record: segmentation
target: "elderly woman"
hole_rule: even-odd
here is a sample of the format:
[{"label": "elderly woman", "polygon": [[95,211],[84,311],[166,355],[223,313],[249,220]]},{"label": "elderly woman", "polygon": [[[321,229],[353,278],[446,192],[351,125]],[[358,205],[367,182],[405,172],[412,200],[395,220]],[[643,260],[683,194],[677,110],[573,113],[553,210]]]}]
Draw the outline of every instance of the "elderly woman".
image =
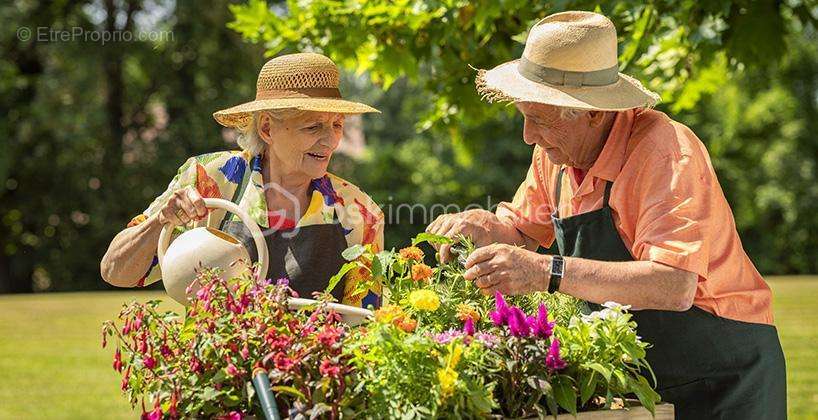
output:
[{"label": "elderly woman", "polygon": [[[265,278],[287,277],[292,288],[302,296],[309,297],[312,292],[325,290],[329,280],[344,263],[341,252],[353,244],[370,245],[377,249],[383,248],[383,215],[379,208],[366,194],[350,183],[327,172],[329,162],[342,137],[345,115],[379,111],[366,105],[343,100],[338,90],[339,74],[336,65],[328,58],[318,54],[304,53],[276,57],[264,65],[258,78],[256,100],[214,113],[215,119],[224,126],[241,129],[239,143],[244,151],[223,151],[191,157],[181,167],[166,191],[114,238],[101,262],[101,274],[108,283],[123,287],[143,286],[161,279],[161,274],[156,255],[158,238],[163,225],[169,222],[177,224],[202,223],[209,212],[205,207],[202,197],[223,198],[235,202],[251,216],[264,232],[270,256],[270,266]],[[224,217],[224,211],[213,211],[205,224],[221,227],[241,240],[248,248],[253,259],[257,259],[257,251],[248,230],[237,220]],[[379,305],[379,290],[371,290],[367,293],[352,293],[356,286],[347,278],[347,284],[338,286],[332,293],[342,303],[359,306]]]},{"label": "elderly woman", "polygon": [[[534,148],[530,170],[511,203],[503,203],[495,213],[479,210],[441,216],[428,227],[429,232],[452,236],[465,233],[481,246],[468,259],[466,276],[487,293],[522,294],[538,291],[564,292],[593,304],[613,301],[632,306],[640,337],[652,344],[646,356],[657,377],[657,390],[665,401],[674,402],[678,419],[782,419],[786,417],[785,363],[772,316],[770,290],[742,248],[731,211],[722,191],[704,146],[689,128],[650,108],[658,98],[629,76],[618,73],[616,30],[606,17],[588,12],[565,12],[546,17],[531,28],[522,58],[478,74],[478,90],[490,99],[512,101],[525,118],[523,139]],[[534,252],[539,246],[548,247],[556,240],[560,255],[545,255]],[[448,258],[449,249],[441,247],[442,258]]]}]

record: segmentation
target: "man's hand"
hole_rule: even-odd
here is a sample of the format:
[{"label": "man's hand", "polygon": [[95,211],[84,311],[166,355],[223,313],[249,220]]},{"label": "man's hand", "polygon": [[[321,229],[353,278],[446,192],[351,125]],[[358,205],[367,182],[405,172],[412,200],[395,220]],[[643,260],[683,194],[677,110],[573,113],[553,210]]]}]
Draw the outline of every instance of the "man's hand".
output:
[{"label": "man's hand", "polygon": [[[524,245],[526,241],[522,234],[508,222],[497,217],[494,213],[480,209],[474,209],[459,213],[445,214],[438,217],[427,227],[426,232],[453,238],[460,235],[470,238],[477,247],[488,245],[494,243],[502,243]],[[439,250],[441,261],[445,262],[449,260],[451,245],[442,245]]]},{"label": "man's hand", "polygon": [[468,258],[465,265],[467,270],[463,276],[468,280],[473,280],[485,295],[492,295],[496,290],[503,294],[518,295],[539,291],[546,291],[549,277],[550,278],[551,256],[536,253],[517,246],[502,244],[493,244],[476,249]]}]

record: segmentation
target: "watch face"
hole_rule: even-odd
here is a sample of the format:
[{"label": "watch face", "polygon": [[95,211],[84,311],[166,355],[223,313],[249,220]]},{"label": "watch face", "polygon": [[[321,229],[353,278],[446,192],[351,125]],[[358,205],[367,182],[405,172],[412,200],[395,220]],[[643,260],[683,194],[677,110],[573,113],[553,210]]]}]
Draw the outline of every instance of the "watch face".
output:
[{"label": "watch face", "polygon": [[553,258],[552,263],[552,274],[562,276],[563,272],[564,260],[561,258]]}]

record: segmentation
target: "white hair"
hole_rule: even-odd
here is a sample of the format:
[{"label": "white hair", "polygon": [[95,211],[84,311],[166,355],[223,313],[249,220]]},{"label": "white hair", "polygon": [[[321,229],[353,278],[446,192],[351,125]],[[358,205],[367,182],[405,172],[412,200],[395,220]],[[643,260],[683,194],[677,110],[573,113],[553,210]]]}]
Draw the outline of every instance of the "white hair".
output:
[{"label": "white hair", "polygon": [[244,126],[238,128],[239,134],[237,138],[237,142],[241,149],[248,152],[251,156],[255,156],[264,152],[268,145],[258,136],[260,117],[261,113],[267,113],[273,118],[280,121],[301,116],[306,111],[291,108],[287,109],[278,109],[258,111],[252,113],[250,122]]}]

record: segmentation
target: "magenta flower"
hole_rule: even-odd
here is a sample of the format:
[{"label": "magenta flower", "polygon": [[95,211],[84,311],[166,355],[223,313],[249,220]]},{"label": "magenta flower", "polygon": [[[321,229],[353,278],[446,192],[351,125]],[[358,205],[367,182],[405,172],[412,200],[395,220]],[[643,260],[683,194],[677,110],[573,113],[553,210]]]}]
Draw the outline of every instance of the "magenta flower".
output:
[{"label": "magenta flower", "polygon": [[565,361],[561,359],[560,354],[560,343],[558,339],[554,338],[551,343],[549,350],[546,356],[546,365],[549,369],[554,370],[559,370],[563,369],[568,365]]},{"label": "magenta flower", "polygon": [[469,317],[467,317],[465,323],[464,321],[463,333],[469,336],[473,336],[475,333],[475,328],[473,318]]},{"label": "magenta flower", "polygon": [[511,307],[509,310],[508,327],[510,332],[513,336],[522,338],[531,336],[531,330],[525,314],[519,307]]},{"label": "magenta flower", "polygon": [[495,311],[490,312],[489,315],[493,322],[497,326],[501,326],[506,325],[509,319],[510,313],[510,309],[500,292],[495,292]]},{"label": "magenta flower", "polygon": [[240,420],[244,417],[242,413],[237,411],[232,411],[227,414],[227,415],[219,417],[218,419],[221,420]]},{"label": "magenta flower", "polygon": [[143,363],[145,367],[149,369],[153,369],[156,365],[156,361],[153,357],[149,356],[147,356],[143,358]]},{"label": "magenta flower", "polygon": [[555,322],[549,322],[547,307],[542,302],[539,306],[537,316],[528,318],[528,322],[533,334],[534,335],[539,338],[548,338],[552,335]]},{"label": "magenta flower", "polygon": [[142,414],[142,420],[161,420],[163,417],[163,413],[161,409],[161,407],[157,406],[149,413],[147,412]]}]

